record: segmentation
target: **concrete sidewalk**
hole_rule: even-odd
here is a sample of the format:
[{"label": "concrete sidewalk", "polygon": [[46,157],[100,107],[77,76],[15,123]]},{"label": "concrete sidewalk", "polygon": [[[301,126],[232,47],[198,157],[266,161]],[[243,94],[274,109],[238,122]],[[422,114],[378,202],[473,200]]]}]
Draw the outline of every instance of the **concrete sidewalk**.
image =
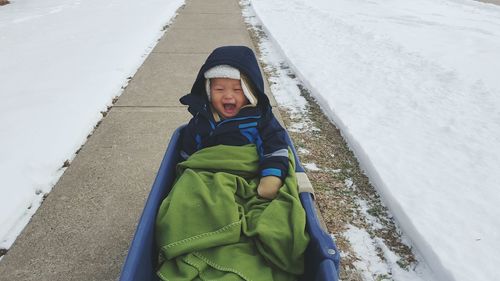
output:
[{"label": "concrete sidewalk", "polygon": [[252,42],[241,15],[241,10],[237,0],[187,0],[186,5],[178,11],[178,15],[161,40],[132,79],[122,95],[78,154],[25,229],[0,263],[0,281],[21,280],[117,280],[138,220],[172,132],[179,126],[189,120],[190,116],[185,107],[179,104],[178,99],[189,91],[199,69],[209,53],[219,45],[245,45],[253,48]]}]

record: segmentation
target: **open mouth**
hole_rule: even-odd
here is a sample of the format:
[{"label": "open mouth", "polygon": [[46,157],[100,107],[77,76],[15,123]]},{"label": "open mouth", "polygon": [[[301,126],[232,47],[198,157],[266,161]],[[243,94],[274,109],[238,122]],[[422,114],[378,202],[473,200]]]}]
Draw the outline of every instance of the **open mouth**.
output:
[{"label": "open mouth", "polygon": [[236,105],[232,103],[225,103],[224,105],[223,103],[224,109],[227,112],[234,112],[236,108]]}]

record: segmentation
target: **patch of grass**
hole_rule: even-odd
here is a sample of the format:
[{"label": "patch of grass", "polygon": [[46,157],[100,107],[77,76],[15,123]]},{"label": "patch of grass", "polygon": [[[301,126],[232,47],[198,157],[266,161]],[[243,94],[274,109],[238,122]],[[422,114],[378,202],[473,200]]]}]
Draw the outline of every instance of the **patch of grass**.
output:
[{"label": "patch of grass", "polygon": [[375,278],[376,281],[392,280],[392,278],[388,275],[384,274],[382,275],[377,275]]}]

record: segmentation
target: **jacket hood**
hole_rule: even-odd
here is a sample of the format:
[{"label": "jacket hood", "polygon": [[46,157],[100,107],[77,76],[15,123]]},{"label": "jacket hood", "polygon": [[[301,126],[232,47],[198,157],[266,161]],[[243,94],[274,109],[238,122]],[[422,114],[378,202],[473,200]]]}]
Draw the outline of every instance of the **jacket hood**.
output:
[{"label": "jacket hood", "polygon": [[205,80],[204,73],[209,69],[218,65],[229,65],[238,69],[250,81],[252,90],[258,101],[257,106],[263,109],[270,107],[269,100],[265,94],[263,80],[257,60],[253,51],[249,48],[245,46],[223,46],[215,49],[207,58],[205,62],[201,67],[199,71],[196,79],[191,89],[191,93],[179,99],[181,103],[190,106],[189,110],[193,115],[201,109],[201,107],[208,103],[207,94],[205,88]]}]

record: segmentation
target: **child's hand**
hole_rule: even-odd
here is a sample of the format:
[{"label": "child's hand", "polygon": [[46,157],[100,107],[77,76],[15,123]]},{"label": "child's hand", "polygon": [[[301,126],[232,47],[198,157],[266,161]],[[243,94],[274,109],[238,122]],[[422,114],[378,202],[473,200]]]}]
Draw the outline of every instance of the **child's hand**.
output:
[{"label": "child's hand", "polygon": [[268,199],[273,199],[277,196],[279,189],[282,185],[282,183],[281,179],[275,176],[265,176],[260,179],[260,182],[258,187],[257,190],[258,195],[263,198]]}]

